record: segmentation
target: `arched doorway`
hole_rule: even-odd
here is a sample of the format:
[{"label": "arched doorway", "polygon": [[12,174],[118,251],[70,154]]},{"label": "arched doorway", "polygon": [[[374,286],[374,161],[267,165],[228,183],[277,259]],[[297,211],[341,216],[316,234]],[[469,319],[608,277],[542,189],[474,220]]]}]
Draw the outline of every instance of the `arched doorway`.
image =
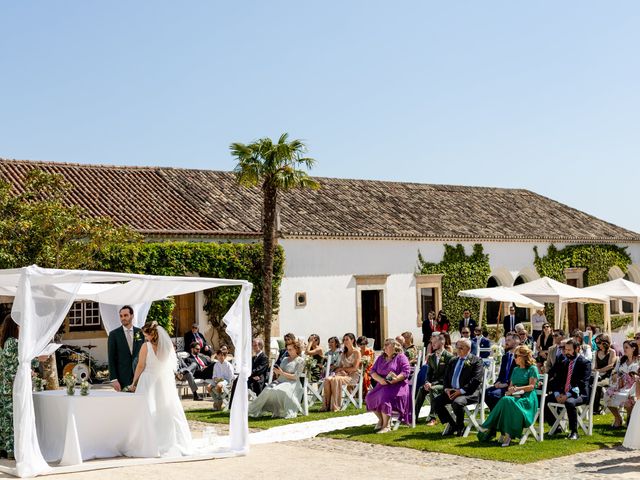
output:
[{"label": "arched doorway", "polygon": [[[486,323],[489,325],[495,325],[499,322],[500,314],[500,302],[486,302]],[[487,288],[491,288],[499,286],[497,279],[493,276],[490,276],[487,282]]]},{"label": "arched doorway", "polygon": [[[530,310],[527,308],[522,308],[516,307],[516,316],[517,318],[521,318],[523,322],[529,322],[530,320]],[[518,276],[515,280],[514,282],[514,286],[520,285],[526,283],[526,279],[522,276]]]}]

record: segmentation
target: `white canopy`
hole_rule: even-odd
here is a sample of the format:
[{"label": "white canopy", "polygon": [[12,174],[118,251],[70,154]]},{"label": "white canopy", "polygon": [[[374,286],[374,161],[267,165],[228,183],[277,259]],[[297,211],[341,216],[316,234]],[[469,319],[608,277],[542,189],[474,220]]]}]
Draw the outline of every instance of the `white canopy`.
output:
[{"label": "white canopy", "polygon": [[516,286],[510,288],[514,291],[537,301],[547,303],[553,303],[555,306],[555,328],[560,328],[566,312],[566,303],[596,303],[605,305],[605,328],[610,333],[611,328],[610,321],[610,313],[609,298],[605,295],[594,292],[590,292],[559,282],[548,277],[542,277],[542,278]]},{"label": "white canopy", "polygon": [[[20,327],[18,347],[19,367],[14,382],[13,397],[16,470],[12,473],[21,477],[35,476],[51,470],[41,454],[37,438],[33,405],[30,364],[32,359],[42,352],[62,323],[73,302],[77,300],[91,300],[106,305],[141,304],[163,299],[169,296],[190,293],[221,286],[241,286],[240,295],[224,318],[228,333],[235,347],[235,365],[240,379],[247,379],[251,370],[251,324],[248,306],[253,284],[243,280],[231,280],[194,277],[169,277],[89,271],[45,269],[35,266],[0,271],[0,291],[5,295],[15,296],[12,312],[12,317]],[[225,454],[244,454],[248,451],[247,382],[238,380],[230,420],[230,450]]]},{"label": "white canopy", "polygon": [[633,306],[633,328],[635,333],[638,329],[638,322],[640,299],[640,284],[629,281],[622,278],[620,278],[600,284],[584,288],[583,291],[587,291],[591,294],[597,294],[604,295],[612,299],[625,301],[631,303]]},{"label": "white canopy", "polygon": [[515,303],[517,307],[526,308],[543,308],[544,305],[516,292],[509,288],[501,286],[496,287],[465,290],[459,292],[458,295],[462,297],[473,298],[480,299],[480,311],[478,319],[478,326],[482,325],[484,310],[484,304],[488,301],[492,301],[509,303]]}]

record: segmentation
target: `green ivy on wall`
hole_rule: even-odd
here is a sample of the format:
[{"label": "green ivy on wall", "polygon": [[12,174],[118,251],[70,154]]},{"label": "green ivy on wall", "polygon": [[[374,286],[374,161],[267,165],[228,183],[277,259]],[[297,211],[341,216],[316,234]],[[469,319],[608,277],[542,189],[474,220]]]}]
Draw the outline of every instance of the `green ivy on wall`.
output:
[{"label": "green ivy on wall", "polygon": [[[608,281],[608,274],[611,267],[617,266],[626,274],[631,259],[625,248],[614,245],[602,245],[589,244],[585,245],[570,245],[560,249],[550,244],[546,256],[540,256],[537,247],[534,247],[535,258],[534,263],[539,276],[547,276],[561,282],[565,282],[564,269],[569,268],[585,268],[584,286],[594,285]],[[587,324],[602,325],[604,320],[604,305],[588,304],[585,309],[585,320]],[[553,317],[553,310],[547,314],[548,319]]]},{"label": "green ivy on wall", "polygon": [[457,322],[462,316],[463,310],[469,308],[475,318],[479,309],[479,300],[459,297],[458,292],[462,290],[486,287],[487,281],[490,275],[489,255],[485,254],[481,244],[474,244],[472,254],[467,255],[461,243],[454,246],[444,244],[445,253],[441,262],[435,263],[426,262],[419,251],[418,258],[418,269],[421,274],[443,274],[442,281],[442,308],[450,319],[452,328],[457,328]]},{"label": "green ivy on wall", "polygon": [[[195,275],[213,278],[241,279],[250,281],[254,286],[250,302],[250,308],[254,333],[261,334],[263,311],[262,288],[262,243],[213,243],[163,242],[161,243],[142,243],[113,247],[102,252],[97,260],[100,270],[143,274],[177,276]],[[240,287],[226,287],[222,286],[205,292],[206,301],[204,307],[214,328],[221,332],[225,329],[221,320],[240,292]],[[171,333],[173,328],[172,315],[174,304],[173,300],[154,302],[148,316],[149,320],[156,320]],[[284,259],[284,250],[279,246],[275,251],[274,265],[273,300],[274,313],[278,311],[279,304],[279,288],[283,277]]]}]

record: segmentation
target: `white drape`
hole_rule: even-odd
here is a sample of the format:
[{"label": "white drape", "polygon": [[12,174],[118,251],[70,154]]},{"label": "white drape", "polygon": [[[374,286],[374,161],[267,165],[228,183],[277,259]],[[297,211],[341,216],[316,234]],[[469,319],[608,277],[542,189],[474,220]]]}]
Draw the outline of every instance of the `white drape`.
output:
[{"label": "white drape", "polygon": [[247,453],[249,444],[248,435],[248,402],[247,381],[251,371],[252,352],[251,347],[251,324],[249,312],[249,301],[253,286],[249,284],[242,287],[241,293],[223,319],[227,326],[226,331],[230,337],[235,347],[235,368],[238,375],[233,402],[230,415],[230,445],[232,450],[241,453]]},{"label": "white drape", "polygon": [[[16,471],[19,477],[28,477],[47,472],[50,468],[42,456],[37,438],[32,394],[31,360],[40,353],[53,337],[66,315],[85,276],[84,272],[42,271],[36,267],[29,267],[23,270],[12,310],[12,317],[20,327],[18,346],[19,366],[14,382],[13,395],[13,416],[15,445]],[[52,285],[38,281],[44,278],[67,279],[71,287],[69,292],[59,290]]]}]

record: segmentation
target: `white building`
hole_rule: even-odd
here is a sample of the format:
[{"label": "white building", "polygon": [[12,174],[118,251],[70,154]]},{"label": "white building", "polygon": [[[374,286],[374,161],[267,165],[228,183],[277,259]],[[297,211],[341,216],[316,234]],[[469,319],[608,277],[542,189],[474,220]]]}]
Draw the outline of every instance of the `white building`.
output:
[{"label": "white building", "polygon": [[[285,251],[285,272],[280,291],[280,310],[273,332],[276,336],[291,331],[302,337],[317,332],[323,340],[349,332],[366,335],[380,340],[411,329],[419,342],[420,326],[428,308],[441,309],[441,280],[439,275],[416,275],[418,252],[429,262],[441,261],[445,244],[463,244],[469,254],[474,243],[481,243],[488,254],[492,272],[487,284],[508,286],[539,277],[533,265],[535,245],[542,256],[552,242],[559,248],[572,244],[613,244],[626,247],[632,261],[627,277],[640,284],[640,234],[631,232],[527,190],[318,178],[322,188],[316,191],[294,191],[282,196],[279,215],[279,240]],[[0,160],[0,177],[19,185],[29,169],[37,168],[62,174],[77,187],[72,200],[97,215],[110,215],[120,223],[130,225],[150,239],[202,241],[260,241],[260,192],[239,187],[230,172],[143,167],[123,167]],[[64,340],[72,344],[97,343],[97,357],[106,357],[106,333],[86,327],[99,322],[90,305],[78,306],[78,321],[85,330],[69,329]],[[201,295],[177,299],[181,330],[185,330],[195,317],[206,332],[207,320]],[[582,286],[582,269],[571,269],[565,272],[568,281]],[[582,313],[578,309],[573,325],[581,326]],[[622,271],[611,269],[611,279],[622,275]]]}]

